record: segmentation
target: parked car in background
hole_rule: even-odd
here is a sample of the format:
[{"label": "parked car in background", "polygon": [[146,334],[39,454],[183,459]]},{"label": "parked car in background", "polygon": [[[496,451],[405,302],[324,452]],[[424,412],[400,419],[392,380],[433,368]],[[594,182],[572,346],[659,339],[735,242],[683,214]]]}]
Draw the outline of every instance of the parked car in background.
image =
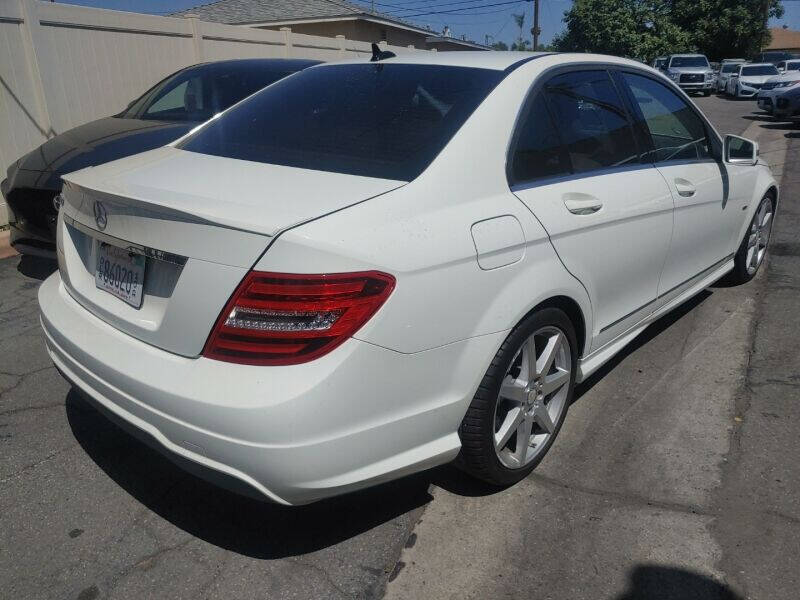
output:
[{"label": "parked car in background", "polygon": [[733,283],[751,280],[764,260],[778,198],[778,188],[755,143],[733,135],[722,138],[685,93],[661,74],[635,61],[601,55],[508,52],[421,52],[369,63],[359,60],[315,66],[268,87],[171,145],[66,175],[58,224],[58,269],[39,289],[41,320],[49,354],[61,373],[105,412],[202,473],[280,503],[300,505],[452,461],[474,476],[498,485],[510,485],[527,476],[552,448],[574,396],[574,389],[652,323],[729,272]]},{"label": "parked car in background", "polygon": [[780,73],[784,73],[788,71],[795,71],[800,70],[800,59],[789,59],[791,60],[781,61],[776,65]]},{"label": "parked car in background", "polygon": [[728,80],[733,73],[738,71],[739,63],[735,62],[723,62],[717,77],[715,85],[715,90],[717,93],[726,91]]},{"label": "parked car in background", "polygon": [[[770,113],[773,111],[775,97],[788,89],[800,84],[800,70],[791,69],[767,80],[760,89],[757,98],[757,103],[759,108]],[[790,61],[788,65],[792,66],[792,62],[795,62],[800,68],[800,61]]]},{"label": "parked car in background", "polygon": [[714,74],[706,57],[700,54],[676,54],[670,56],[666,68],[666,75],[688,93],[699,92],[706,96],[710,95],[713,87]]},{"label": "parked car in background", "polygon": [[751,98],[756,96],[766,81],[773,77],[779,75],[777,68],[773,63],[756,63],[754,64],[740,64],[735,72],[730,75],[728,79],[726,93],[737,98]]},{"label": "parked car in background", "polygon": [[800,85],[793,85],[783,90],[775,95],[773,100],[774,106],[772,114],[777,119],[796,120],[800,118]]},{"label": "parked car in background", "polygon": [[164,145],[180,137],[202,122],[271,83],[320,61],[275,59],[242,59],[200,64],[180,70],[159,82],[119,114],[90,122],[55,136],[11,165],[1,186],[8,205],[12,244],[19,253],[55,258],[55,229],[57,209],[52,202],[62,187],[61,175],[89,166],[97,165]]}]

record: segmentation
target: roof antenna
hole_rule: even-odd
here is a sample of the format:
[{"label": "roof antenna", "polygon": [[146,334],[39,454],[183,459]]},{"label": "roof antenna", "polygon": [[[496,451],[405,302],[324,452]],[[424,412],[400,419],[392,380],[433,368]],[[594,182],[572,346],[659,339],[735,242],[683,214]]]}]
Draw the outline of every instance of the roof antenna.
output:
[{"label": "roof antenna", "polygon": [[396,54],[390,51],[382,51],[378,45],[373,42],[371,46],[372,51],[372,55],[370,59],[371,62],[375,62],[386,59],[396,57]]}]

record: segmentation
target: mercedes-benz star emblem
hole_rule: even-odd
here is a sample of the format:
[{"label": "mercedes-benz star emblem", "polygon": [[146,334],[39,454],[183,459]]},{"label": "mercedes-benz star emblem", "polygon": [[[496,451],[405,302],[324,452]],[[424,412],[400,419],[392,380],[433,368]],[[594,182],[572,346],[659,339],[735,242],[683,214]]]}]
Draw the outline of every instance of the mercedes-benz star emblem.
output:
[{"label": "mercedes-benz star emblem", "polygon": [[104,206],[100,201],[95,201],[93,208],[94,216],[96,224],[99,230],[102,231],[106,228],[107,224],[107,214],[106,210]]}]

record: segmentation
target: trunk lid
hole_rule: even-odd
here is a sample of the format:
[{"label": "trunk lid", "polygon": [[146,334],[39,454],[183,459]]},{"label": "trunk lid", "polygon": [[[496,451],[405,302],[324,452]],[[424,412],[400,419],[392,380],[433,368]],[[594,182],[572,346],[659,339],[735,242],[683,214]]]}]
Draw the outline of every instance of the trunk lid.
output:
[{"label": "trunk lid", "polygon": [[[89,311],[116,328],[147,343],[184,356],[198,356],[218,315],[237,285],[280,231],[400,187],[403,182],[345,175],[241,161],[205,155],[164,147],[100,166],[88,168],[65,176],[58,230],[59,263],[63,281],[71,295]],[[133,306],[97,286],[94,279],[99,257],[109,253],[104,244],[124,249],[126,253],[144,255],[144,275],[140,307]]]}]

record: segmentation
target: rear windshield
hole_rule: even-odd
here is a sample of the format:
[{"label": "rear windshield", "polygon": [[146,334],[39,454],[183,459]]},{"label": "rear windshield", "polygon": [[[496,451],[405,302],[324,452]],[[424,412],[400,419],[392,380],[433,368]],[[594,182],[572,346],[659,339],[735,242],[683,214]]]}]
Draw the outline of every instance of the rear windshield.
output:
[{"label": "rear windshield", "polygon": [[731,73],[737,71],[740,65],[737,63],[727,63],[722,66],[721,72],[724,73]]},{"label": "rear windshield", "polygon": [[761,66],[742,67],[741,76],[754,76],[773,75],[777,75],[779,70],[773,65],[765,65]]},{"label": "rear windshield", "polygon": [[695,57],[672,57],[670,64],[670,68],[693,67],[708,67],[709,65],[708,60],[703,56],[697,56]]},{"label": "rear windshield", "polygon": [[368,63],[311,68],[261,91],[215,120],[182,142],[179,147],[188,151],[251,161],[373,177],[409,181],[419,175],[442,149],[474,110],[503,77],[503,71],[448,66]]}]

